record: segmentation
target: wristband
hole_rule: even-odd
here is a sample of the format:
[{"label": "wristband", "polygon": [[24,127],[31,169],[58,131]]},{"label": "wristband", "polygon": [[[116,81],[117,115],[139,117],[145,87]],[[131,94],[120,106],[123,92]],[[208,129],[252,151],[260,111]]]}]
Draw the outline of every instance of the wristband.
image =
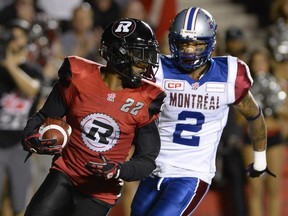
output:
[{"label": "wristband", "polygon": [[263,151],[254,151],[254,161],[253,168],[257,171],[261,171],[265,170],[267,166],[266,157],[266,152],[265,150]]}]

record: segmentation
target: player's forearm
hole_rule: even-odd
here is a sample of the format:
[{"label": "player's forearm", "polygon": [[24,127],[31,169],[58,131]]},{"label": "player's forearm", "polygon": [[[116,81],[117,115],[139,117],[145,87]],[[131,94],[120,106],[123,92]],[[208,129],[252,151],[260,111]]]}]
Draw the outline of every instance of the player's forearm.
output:
[{"label": "player's forearm", "polygon": [[130,181],[135,181],[140,180],[150,175],[156,167],[155,160],[159,153],[160,149],[160,136],[155,122],[151,122],[151,123],[147,125],[137,129],[135,133],[135,138],[136,137],[134,141],[135,149],[134,153],[130,161],[125,162],[120,165],[121,169],[120,176],[123,180]]},{"label": "player's forearm", "polygon": [[120,165],[121,169],[120,174],[120,178],[126,181],[136,181],[141,180],[146,177],[149,176],[156,167],[155,162],[153,159],[145,158],[140,158],[142,159],[137,159],[125,162],[124,163]]},{"label": "player's forearm", "polygon": [[267,131],[266,126],[263,115],[261,115],[256,119],[252,121],[248,121],[248,134],[251,141],[252,146],[254,151],[264,151],[266,150],[267,140]]}]

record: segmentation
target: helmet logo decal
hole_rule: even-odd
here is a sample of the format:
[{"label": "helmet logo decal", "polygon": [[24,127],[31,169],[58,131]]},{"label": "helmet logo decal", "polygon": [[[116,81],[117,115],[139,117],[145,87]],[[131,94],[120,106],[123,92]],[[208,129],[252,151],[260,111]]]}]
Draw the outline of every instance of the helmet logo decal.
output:
[{"label": "helmet logo decal", "polygon": [[128,19],[129,20],[123,20],[115,23],[112,28],[112,33],[117,37],[126,37],[130,35],[135,31],[136,27],[136,23],[132,20]]}]

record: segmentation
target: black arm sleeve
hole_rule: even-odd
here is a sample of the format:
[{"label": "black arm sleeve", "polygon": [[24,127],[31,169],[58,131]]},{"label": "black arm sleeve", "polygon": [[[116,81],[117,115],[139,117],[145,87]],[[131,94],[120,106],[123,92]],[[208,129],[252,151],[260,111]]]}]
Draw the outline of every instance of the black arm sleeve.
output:
[{"label": "black arm sleeve", "polygon": [[56,83],[53,88],[46,101],[42,109],[41,109],[35,114],[30,118],[28,120],[25,129],[24,127],[23,138],[24,138],[30,135],[34,129],[38,128],[43,122],[47,117],[63,117],[67,111],[67,107],[59,91],[58,86],[57,88],[58,83]]},{"label": "black arm sleeve", "polygon": [[52,90],[40,111],[45,117],[61,117],[61,118],[65,115],[67,111],[67,107],[66,103],[63,98],[60,92],[59,91],[58,85],[62,85],[58,82],[57,81]]},{"label": "black arm sleeve", "polygon": [[120,165],[120,178],[126,181],[135,181],[140,180],[146,177],[151,174],[156,167],[155,160],[159,153],[160,149],[160,137],[157,126],[156,126],[155,122],[151,122],[151,123],[136,130],[134,141],[135,149],[134,153],[130,161],[125,162]]}]

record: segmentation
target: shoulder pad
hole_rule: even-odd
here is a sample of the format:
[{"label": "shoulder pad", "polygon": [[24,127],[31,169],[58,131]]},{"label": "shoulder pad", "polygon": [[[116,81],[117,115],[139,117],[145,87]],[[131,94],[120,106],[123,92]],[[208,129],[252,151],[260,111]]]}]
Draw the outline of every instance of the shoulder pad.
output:
[{"label": "shoulder pad", "polygon": [[70,56],[65,58],[63,63],[58,72],[58,75],[62,84],[66,86],[70,83],[72,79],[77,78],[85,77],[91,73],[93,73],[95,66],[97,67],[101,67],[103,65],[98,64],[95,62],[76,56]]}]

